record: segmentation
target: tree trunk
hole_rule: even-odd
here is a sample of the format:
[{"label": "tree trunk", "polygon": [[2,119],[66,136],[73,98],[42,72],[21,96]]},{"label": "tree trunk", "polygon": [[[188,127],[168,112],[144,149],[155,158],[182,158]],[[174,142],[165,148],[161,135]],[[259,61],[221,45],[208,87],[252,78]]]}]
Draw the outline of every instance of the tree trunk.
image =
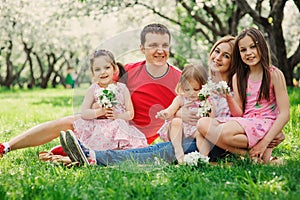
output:
[{"label": "tree trunk", "polygon": [[12,52],[13,44],[11,40],[8,41],[9,44],[7,53],[6,58],[6,75],[4,83],[4,87],[5,86],[8,88],[10,88],[11,84],[13,81],[13,64],[10,58],[11,58]]},{"label": "tree trunk", "polygon": [[29,84],[31,87],[35,87],[36,83],[35,82],[34,73],[32,60],[31,55],[33,47],[34,46],[28,47],[28,44],[27,43],[23,41],[24,48],[25,54],[26,52],[27,60],[29,61],[30,77]]},{"label": "tree trunk", "polygon": [[270,1],[270,7],[271,9],[268,18],[265,18],[259,15],[259,13],[252,9],[246,0],[237,0],[238,6],[242,9],[252,17],[255,24],[256,24],[260,27],[263,27],[263,32],[267,33],[266,39],[269,43],[272,61],[272,63],[280,69],[283,73],[285,77],[288,86],[293,86],[292,77],[293,79],[293,70],[296,65],[290,65],[295,63],[289,62],[287,56],[286,48],[285,44],[285,40],[283,36],[282,24],[283,18],[283,10],[285,6],[286,0],[282,0]]}]

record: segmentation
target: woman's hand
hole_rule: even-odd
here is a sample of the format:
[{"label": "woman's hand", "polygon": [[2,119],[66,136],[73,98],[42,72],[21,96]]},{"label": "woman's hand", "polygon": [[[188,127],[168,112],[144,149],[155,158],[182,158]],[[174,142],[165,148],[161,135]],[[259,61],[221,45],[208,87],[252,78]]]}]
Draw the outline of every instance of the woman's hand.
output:
[{"label": "woman's hand", "polygon": [[187,104],[183,106],[177,111],[176,116],[180,117],[183,121],[189,124],[196,126],[197,123],[200,117],[197,116],[197,111],[194,109],[188,109],[194,104],[190,103],[188,104]]}]

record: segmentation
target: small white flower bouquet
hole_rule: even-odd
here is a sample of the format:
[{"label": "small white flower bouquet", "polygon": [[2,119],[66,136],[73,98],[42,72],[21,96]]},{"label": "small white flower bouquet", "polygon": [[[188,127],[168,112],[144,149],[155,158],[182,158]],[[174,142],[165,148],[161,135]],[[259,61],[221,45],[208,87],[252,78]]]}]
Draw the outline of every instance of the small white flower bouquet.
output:
[{"label": "small white flower bouquet", "polygon": [[201,101],[198,111],[197,116],[202,117],[207,117],[211,111],[212,107],[208,100],[209,96],[213,93],[215,92],[222,93],[222,91],[225,91],[226,93],[230,93],[230,89],[225,81],[220,81],[219,83],[215,83],[209,78],[206,84],[202,86],[202,87],[198,95],[200,101]]},{"label": "small white flower bouquet", "polygon": [[210,78],[205,85],[203,85],[198,95],[199,100],[201,101],[198,111],[197,116],[202,117],[207,117],[211,111],[212,106],[211,105],[208,100],[208,99],[215,87],[215,84]]},{"label": "small white flower bouquet", "polygon": [[207,100],[209,96],[210,96],[212,92],[215,88],[215,84],[216,85],[211,79],[208,79],[207,83],[203,85],[202,86],[202,87],[198,95],[198,96],[200,100],[200,101]]},{"label": "small white flower bouquet", "polygon": [[188,165],[191,166],[197,166],[199,159],[203,162],[206,163],[210,162],[209,161],[209,157],[207,156],[205,156],[196,151],[194,152],[189,153],[184,156],[184,160],[183,162]]},{"label": "small white flower bouquet", "polygon": [[107,88],[102,88],[97,90],[96,93],[97,98],[98,96],[97,103],[98,103],[100,107],[111,108],[117,104],[118,104],[118,102],[116,98],[116,96],[119,91],[118,92],[118,87],[114,84],[109,84]]},{"label": "small white flower bouquet", "polygon": [[206,101],[202,101],[201,100],[200,105],[198,109],[197,116],[200,117],[208,117],[212,107],[210,103],[208,102],[210,101],[204,100]]}]

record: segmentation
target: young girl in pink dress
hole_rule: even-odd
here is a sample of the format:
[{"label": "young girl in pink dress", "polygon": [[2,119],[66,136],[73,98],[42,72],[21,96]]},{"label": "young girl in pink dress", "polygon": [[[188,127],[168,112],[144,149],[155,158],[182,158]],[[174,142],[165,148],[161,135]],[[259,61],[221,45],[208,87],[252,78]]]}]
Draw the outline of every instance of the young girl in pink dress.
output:
[{"label": "young girl in pink dress", "polygon": [[[129,91],[125,84],[114,81],[114,76],[118,75],[120,66],[116,63],[113,54],[106,50],[97,50],[92,56],[90,61],[91,63],[91,69],[94,82],[87,90],[82,106],[82,110],[81,119],[74,121],[74,133],[80,141],[92,149],[98,150],[119,149],[138,148],[147,146],[147,142],[143,133],[127,122],[132,119],[134,115],[134,111]],[[99,93],[105,89],[111,89],[116,93],[115,97],[116,103],[113,107],[95,104],[95,102],[99,101]]]},{"label": "young girl in pink dress", "polygon": [[233,56],[232,63],[236,70],[236,73],[233,78],[233,85],[234,97],[229,94],[226,95],[227,101],[230,108],[232,117],[228,118],[201,118],[198,122],[197,126],[203,140],[208,140],[220,147],[229,151],[239,153],[242,148],[251,148],[249,156],[258,158],[259,160],[263,159],[265,163],[269,162],[273,148],[268,148],[269,144],[283,128],[289,119],[289,101],[286,86],[285,79],[281,71],[277,68],[271,65],[269,51],[267,44],[261,32],[254,28],[247,28],[237,36],[233,52]]}]

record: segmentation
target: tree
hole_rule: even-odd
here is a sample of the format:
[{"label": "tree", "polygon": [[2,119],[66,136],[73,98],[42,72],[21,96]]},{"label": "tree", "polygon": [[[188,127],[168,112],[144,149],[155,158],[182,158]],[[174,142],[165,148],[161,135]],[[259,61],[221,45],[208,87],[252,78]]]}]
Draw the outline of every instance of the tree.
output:
[{"label": "tree", "polygon": [[[256,9],[252,9],[246,0],[237,0],[238,7],[239,7],[251,16],[255,24],[262,29],[266,33],[266,37],[269,42],[270,47],[272,55],[273,55],[272,60],[274,64],[280,68],[283,72],[287,81],[287,85],[292,85],[293,71],[294,69],[300,61],[300,44],[298,39],[298,46],[294,54],[287,58],[287,53],[285,39],[283,33],[282,23],[284,16],[284,8],[287,0],[269,0],[269,12],[267,17],[262,17],[262,5],[263,1],[257,1],[255,8]],[[300,12],[300,4],[298,0],[294,0],[295,4]]]},{"label": "tree", "polygon": [[75,31],[71,30],[74,21],[79,23],[87,18],[85,8],[75,0],[70,0],[67,5],[65,0],[46,1],[34,0],[16,0],[12,1],[0,1],[0,8],[1,9],[0,18],[0,85],[10,88],[18,84],[21,88],[25,82],[31,87],[38,86],[42,88],[47,88],[51,80],[54,87],[56,84],[57,77],[63,77],[68,65],[76,64],[78,57],[86,57],[86,52],[85,47],[90,45],[89,36],[86,34],[98,34],[77,30]]},{"label": "tree", "polygon": [[[212,0],[208,1],[204,0],[174,0],[173,2],[176,7],[176,14],[170,15],[171,11],[167,8],[167,12],[163,12],[163,6],[157,6],[167,2],[156,2],[144,0],[130,0],[120,1],[116,0],[106,2],[106,6],[114,10],[119,10],[139,6],[151,11],[155,14],[175,24],[188,36],[204,42],[211,45],[220,37],[228,34],[235,35],[245,27],[255,25],[264,33],[269,44],[271,51],[273,64],[279,67],[283,72],[286,78],[288,85],[292,85],[292,77],[293,69],[297,66],[300,61],[300,49],[299,36],[300,31],[298,28],[298,38],[296,38],[297,46],[293,52],[287,52],[286,40],[282,26],[284,18],[284,9],[288,0],[256,0],[256,2],[244,0]],[[293,0],[294,4],[300,12],[300,4],[298,0]],[[299,26],[298,23],[300,19],[293,19],[296,21],[295,26]]]}]

